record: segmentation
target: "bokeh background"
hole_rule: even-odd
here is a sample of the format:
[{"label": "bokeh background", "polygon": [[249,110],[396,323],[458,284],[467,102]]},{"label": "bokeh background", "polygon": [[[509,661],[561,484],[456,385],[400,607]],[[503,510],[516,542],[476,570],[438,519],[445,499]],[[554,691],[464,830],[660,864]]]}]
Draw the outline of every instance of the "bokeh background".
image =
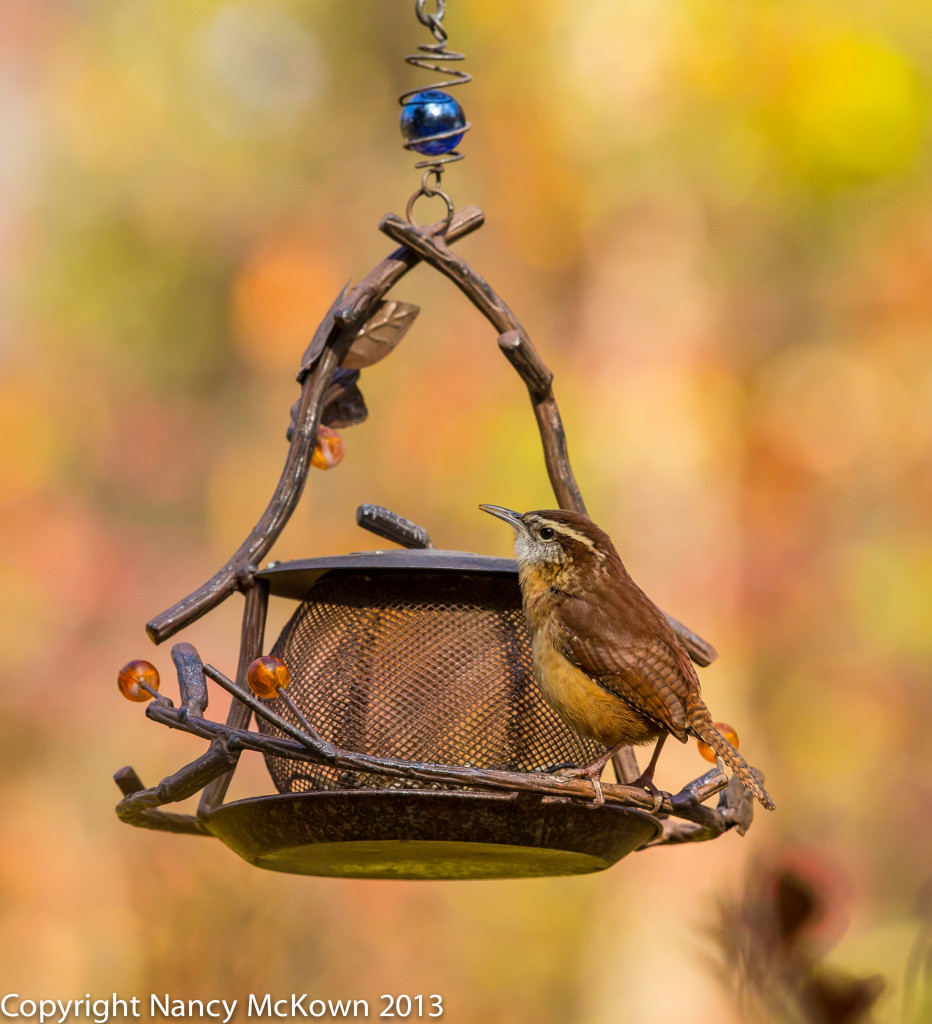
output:
[{"label": "bokeh background", "polygon": [[[397,137],[397,94],[430,80],[401,61],[427,35],[408,0],[5,0],[0,6],[0,604],[0,808],[0,988],[39,998],[167,992],[182,998],[294,992],[369,999],[376,1014],[381,993],[442,993],[449,1021],[519,1024],[746,1020],[716,976],[710,927],[756,857],[804,856],[820,865],[842,924],[828,958],[841,970],[886,977],[878,1021],[928,1021],[921,991],[905,998],[906,965],[928,927],[932,594],[932,157],[929,132],[932,7],[918,0],[729,3],[725,0],[449,0],[446,24],[476,80],[458,92],[474,127],[446,181],[458,204],[479,203],[489,222],[460,249],[511,303],[553,370],[577,476],[593,517],[613,535],[635,577],[661,605],[717,644],[722,659],[701,675],[713,714],[736,725],[749,758],[764,768],[779,811],[759,817],[747,838],[634,855],[600,877],[517,882],[387,883],[298,878],[254,871],[217,842],[134,831],[116,822],[113,770],[130,761],[150,785],[202,751],[201,742],[157,727],[116,694],[115,672],[129,657],[151,657],[172,689],[169,650],[151,648],[142,625],[225,563],[262,511],[281,470],[296,366],[310,333],[347,278],[358,279],[392,247],[375,227],[386,210],[401,212],[419,177]],[[492,330],[451,285],[422,267],[396,293],[423,312],[395,355],[362,375],[371,418],[345,433],[348,454],[338,469],[314,475],[274,557],[299,557],[379,546],[353,524],[358,502],[380,502],[425,525],[440,546],[506,555],[508,531],[475,510],[479,500],[525,509],[553,504],[524,387],[498,353]],[[216,665],[234,668],[240,603],[237,597],[186,633]],[[665,751],[657,781],[674,788],[705,768],[693,747]],[[264,787],[262,763],[247,763],[238,787]]]}]

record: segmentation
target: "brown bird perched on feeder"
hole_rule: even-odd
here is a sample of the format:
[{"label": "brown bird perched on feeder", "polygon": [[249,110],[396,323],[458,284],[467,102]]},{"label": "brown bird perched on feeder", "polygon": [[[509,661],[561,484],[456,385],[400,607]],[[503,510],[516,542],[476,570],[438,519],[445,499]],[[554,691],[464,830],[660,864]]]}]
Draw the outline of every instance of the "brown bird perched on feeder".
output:
[{"label": "brown bird perched on feeder", "polygon": [[652,779],[660,751],[669,733],[686,743],[688,733],[703,740],[727,763],[744,786],[769,810],[776,806],[741,755],[714,727],[712,718],[700,694],[700,684],[692,664],[662,612],[631,579],[608,535],[583,514],[565,510],[531,511],[523,514],[491,504],[478,507],[510,524],[516,531],[515,547],[524,608],[531,636],[534,671],[544,698],[573,729],[607,746],[606,752],[576,773],[589,776],[595,789],[597,806],[604,802],[599,778],[606,763],[621,747],[658,740],[648,767],[635,784],[653,790]]}]

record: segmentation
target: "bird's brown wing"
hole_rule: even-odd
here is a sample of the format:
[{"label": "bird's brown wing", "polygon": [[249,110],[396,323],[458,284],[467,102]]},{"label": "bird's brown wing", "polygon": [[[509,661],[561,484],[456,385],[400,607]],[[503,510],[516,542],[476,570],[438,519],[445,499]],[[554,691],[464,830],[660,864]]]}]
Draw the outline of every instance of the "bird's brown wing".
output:
[{"label": "bird's brown wing", "polygon": [[555,619],[553,641],[565,657],[604,688],[683,741],[686,737],[686,700],[691,689],[699,684],[685,676],[677,652],[662,638],[623,636],[602,607],[578,598],[568,596],[560,605],[560,614]]}]

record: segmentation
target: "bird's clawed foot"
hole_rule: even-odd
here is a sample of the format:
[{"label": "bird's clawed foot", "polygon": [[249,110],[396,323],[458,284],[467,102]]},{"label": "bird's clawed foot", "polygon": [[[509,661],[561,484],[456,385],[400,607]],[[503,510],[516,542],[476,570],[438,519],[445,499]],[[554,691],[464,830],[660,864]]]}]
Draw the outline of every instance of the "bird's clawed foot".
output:
[{"label": "bird's clawed foot", "polygon": [[635,780],[628,784],[633,787],[641,789],[647,793],[654,801],[654,805],[651,809],[651,814],[660,809],[664,798],[664,792],[658,789],[653,781],[653,771],[646,771]]},{"label": "bird's clawed foot", "polygon": [[600,779],[606,761],[597,761],[592,764],[584,767],[576,767],[565,769],[561,769],[556,777],[561,781],[569,781],[576,778],[587,778],[591,781],[594,792],[594,799],[592,803],[585,805],[593,809],[604,805],[605,801]]},{"label": "bird's clawed foot", "polygon": [[659,756],[667,737],[667,733],[662,733],[659,737],[648,765],[642,774],[628,785],[644,790],[653,799],[654,803],[651,813],[657,812],[662,804],[664,795],[654,784],[653,779]]}]

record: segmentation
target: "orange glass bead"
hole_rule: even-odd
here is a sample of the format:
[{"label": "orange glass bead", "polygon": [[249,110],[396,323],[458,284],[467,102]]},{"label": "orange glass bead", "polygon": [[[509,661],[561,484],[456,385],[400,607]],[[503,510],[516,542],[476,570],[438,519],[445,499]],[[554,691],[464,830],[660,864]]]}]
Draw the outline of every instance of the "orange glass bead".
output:
[{"label": "orange glass bead", "polygon": [[[733,747],[737,749],[739,745],[739,740],[736,732],[733,727],[726,723],[718,722],[715,727]],[[709,762],[715,763],[718,758],[713,748],[700,739],[697,744],[700,755]]]},{"label": "orange glass bead", "polygon": [[144,682],[157,692],[161,683],[158,671],[155,666],[147,661],[138,659],[130,661],[123,666],[118,675],[118,686],[121,693],[127,700],[138,702],[144,702],[152,699],[152,695],[140,686],[140,682]]},{"label": "orange glass bead", "polygon": [[268,699],[277,697],[280,689],[286,689],[290,683],[290,672],[284,662],[274,656],[261,656],[251,663],[247,671],[247,681],[250,687],[258,697]]},{"label": "orange glass bead", "polygon": [[343,440],[339,433],[334,429],[321,425],[318,430],[317,441],[312,456],[311,463],[314,467],[327,470],[334,467],[342,461],[345,453],[345,448]]}]

